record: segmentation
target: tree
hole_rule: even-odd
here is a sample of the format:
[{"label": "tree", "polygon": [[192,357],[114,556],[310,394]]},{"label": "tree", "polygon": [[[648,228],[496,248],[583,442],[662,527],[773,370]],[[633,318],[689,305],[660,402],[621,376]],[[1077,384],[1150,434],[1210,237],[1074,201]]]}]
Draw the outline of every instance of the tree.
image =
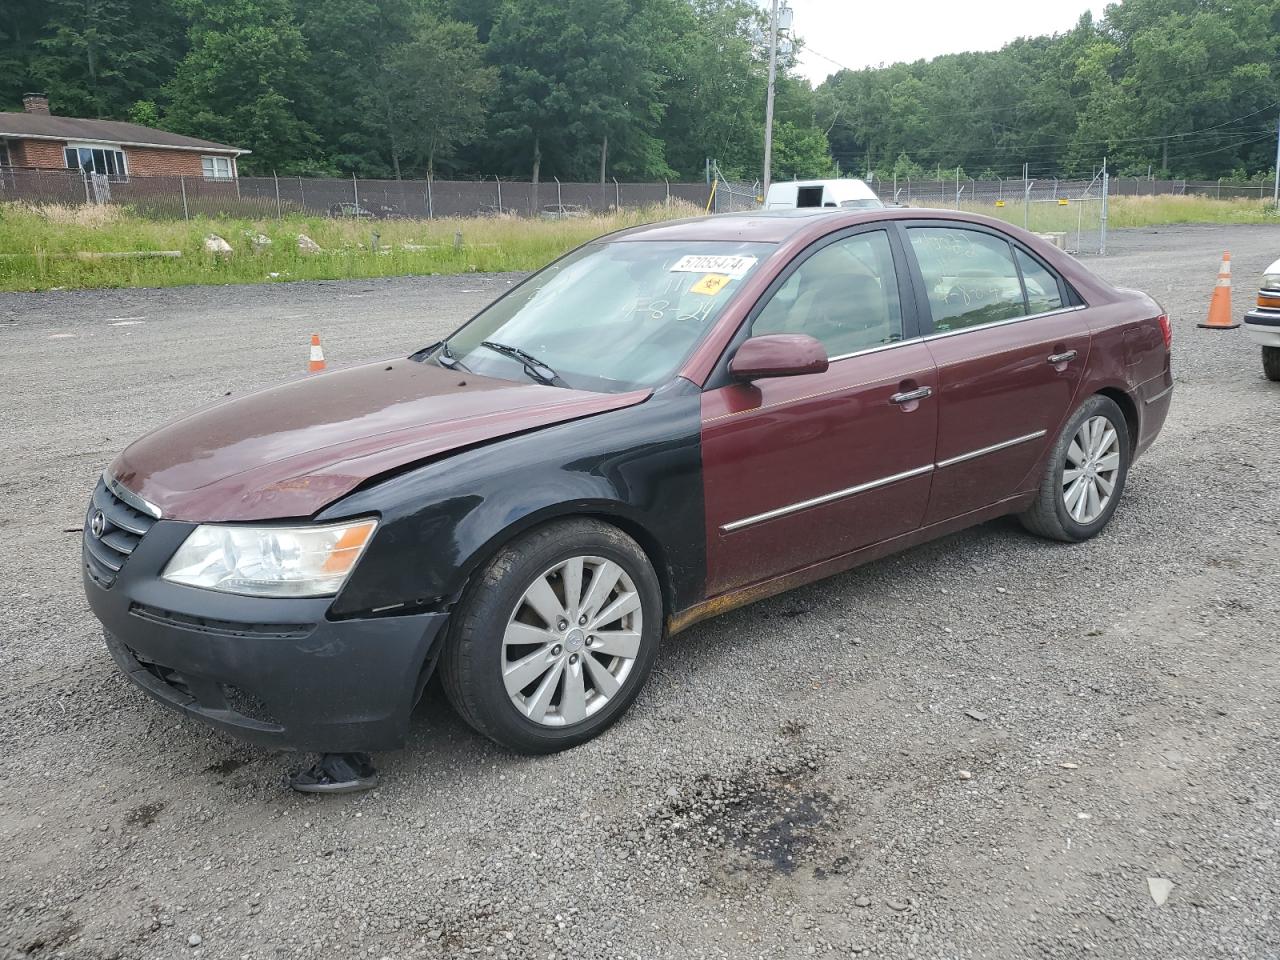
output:
[{"label": "tree", "polygon": [[752,35],[761,22],[758,8],[742,0],[674,0],[665,11],[665,20],[672,25],[670,34],[658,43],[658,62],[663,70],[663,97],[668,104],[657,134],[665,142],[667,162],[683,176],[699,175],[708,157],[717,160],[722,170],[732,176],[755,175],[762,160],[764,103],[767,80],[764,67],[755,54]]},{"label": "tree", "polygon": [[164,91],[169,101],[165,119],[168,126],[178,132],[248,148],[254,152],[241,163],[243,169],[305,172],[313,161],[316,135],[305,117],[312,69],[301,32],[296,25],[288,0],[174,0],[189,21],[190,50]]},{"label": "tree", "polygon": [[475,26],[421,13],[414,19],[409,40],[391,47],[385,60],[384,78],[376,97],[383,114],[396,176],[400,176],[402,159],[425,166],[428,175],[433,174],[437,163],[453,161],[457,147],[472,142],[483,130],[487,109],[497,87],[497,70],[484,62],[484,50],[477,38]]},{"label": "tree", "polygon": [[828,142],[820,129],[799,127],[792,122],[782,121],[776,124],[774,133],[772,169],[774,180],[797,179],[812,179],[830,177],[834,172]]},{"label": "tree", "polygon": [[158,0],[49,0],[45,10],[47,33],[37,41],[30,63],[31,79],[56,94],[55,107],[64,114],[102,118],[121,114],[137,99],[156,89],[172,71],[180,43],[181,26],[168,2]]},{"label": "tree", "polygon": [[385,105],[380,95],[386,82],[385,67],[390,48],[408,37],[415,9],[422,5],[414,0],[308,0],[305,4],[298,0],[296,19],[306,41],[309,61],[313,68],[309,103],[316,108],[307,117],[317,136],[327,166],[369,177],[384,177],[394,170],[394,159],[386,125]]},{"label": "tree", "polygon": [[[655,75],[649,66],[648,53],[637,12],[639,0],[564,0],[553,5],[537,0],[508,0],[494,23],[488,46],[489,60],[500,68],[500,105],[491,118],[490,133],[507,170],[528,170],[535,184],[541,179],[544,162],[559,175],[588,177],[596,159],[608,163],[608,138],[613,138],[617,168],[662,174],[661,146],[651,135],[661,115]],[[609,30],[596,29],[594,24],[609,24]]]},{"label": "tree", "polygon": [[0,17],[0,110],[19,106],[22,93],[32,90],[37,85],[31,69],[33,56],[37,48],[36,43],[47,23],[47,9],[43,0],[7,0],[5,14]]}]

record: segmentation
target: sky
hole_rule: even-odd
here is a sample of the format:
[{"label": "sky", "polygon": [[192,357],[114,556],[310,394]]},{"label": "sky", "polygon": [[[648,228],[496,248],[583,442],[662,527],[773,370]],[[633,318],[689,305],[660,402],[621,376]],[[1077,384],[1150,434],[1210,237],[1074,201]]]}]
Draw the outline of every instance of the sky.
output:
[{"label": "sky", "polygon": [[856,3],[852,0],[789,0],[794,13],[794,30],[805,46],[798,68],[815,86],[842,66],[856,68],[929,58],[946,53],[995,50],[1017,37],[1062,32],[1072,28],[1084,10],[1089,9],[1099,18],[1105,4],[1079,0],[992,0],[963,4],[941,0],[884,0],[872,3]]}]

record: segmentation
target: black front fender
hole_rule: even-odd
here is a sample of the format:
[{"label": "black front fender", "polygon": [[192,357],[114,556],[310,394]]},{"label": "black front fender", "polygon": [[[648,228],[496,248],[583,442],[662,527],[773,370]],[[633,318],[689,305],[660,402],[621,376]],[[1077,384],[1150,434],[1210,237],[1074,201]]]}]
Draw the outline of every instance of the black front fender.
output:
[{"label": "black front fender", "polygon": [[635,537],[652,559],[665,588],[669,613],[701,601],[705,580],[706,550],[700,440],[700,393],[693,384],[677,379],[642,404],[525,433],[454,454],[374,482],[328,507],[317,520],[376,513],[382,518],[374,540],[330,610],[332,618],[408,613],[445,606],[457,597],[471,574],[520,532],[561,516],[598,516],[612,521]]}]

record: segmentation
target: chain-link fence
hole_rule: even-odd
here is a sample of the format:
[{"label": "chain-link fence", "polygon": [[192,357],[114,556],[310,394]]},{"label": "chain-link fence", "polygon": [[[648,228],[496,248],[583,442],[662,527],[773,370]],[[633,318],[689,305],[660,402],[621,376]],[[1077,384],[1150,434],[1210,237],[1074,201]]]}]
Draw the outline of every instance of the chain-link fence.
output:
[{"label": "chain-link fence", "polygon": [[[163,219],[224,216],[254,219],[279,218],[293,214],[376,219],[511,216],[557,219],[685,201],[715,213],[750,211],[761,207],[761,183],[725,178],[713,161],[709,166],[710,182],[604,183],[499,180],[371,180],[354,178],[246,177],[219,180],[200,177],[110,177],[73,170],[0,167],[0,200],[20,200],[38,204],[112,204],[127,207],[140,215]],[[983,180],[965,178],[873,180],[869,185],[887,205],[955,208],[985,213],[1041,233],[1049,233],[1071,253],[1105,253],[1108,197],[1195,194],[1223,199],[1271,197],[1274,180],[1246,184],[1106,176],[1101,173],[1091,179],[1030,178]]]},{"label": "chain-link fence", "polygon": [[875,181],[871,185],[884,202],[895,205],[958,209],[986,214],[1035,232],[1050,235],[1054,242],[1073,254],[1105,254],[1105,218],[1107,197],[1113,194],[1109,178],[1101,174],[1089,180],[1043,179],[978,180],[971,178],[932,180]]},{"label": "chain-link fence", "polygon": [[1270,178],[1252,182],[1227,182],[1221,179],[1216,181],[1183,182],[1184,193],[1212,197],[1216,199],[1270,199],[1275,193],[1275,178]]},{"label": "chain-link fence", "polygon": [[[1111,196],[1110,179],[1100,174],[1091,179],[979,180],[968,178],[929,180],[874,181],[869,184],[886,205],[961,209],[986,214],[1040,233],[1051,234],[1054,242],[1073,254],[1100,254],[1105,252],[1105,189]],[[761,208],[761,184],[725,179],[713,164],[713,191],[709,208],[716,213],[746,211]],[[1169,193],[1183,181],[1155,181]]]},{"label": "chain-link fence", "polygon": [[605,183],[531,182],[493,179],[470,181],[420,180],[378,180],[288,177],[241,177],[232,179],[162,176],[110,177],[84,174],[79,170],[0,167],[0,200],[19,200],[39,204],[112,204],[126,206],[142,216],[166,219],[223,216],[256,219],[278,218],[292,214],[379,219],[461,217],[510,215],[527,217],[562,218],[683,201],[705,207],[711,189],[703,182],[622,183],[613,179]]},{"label": "chain-link fence", "polygon": [[711,197],[710,212],[717,213],[743,212],[757,209],[761,207],[759,182],[733,181],[717,178],[712,183],[713,192]]}]

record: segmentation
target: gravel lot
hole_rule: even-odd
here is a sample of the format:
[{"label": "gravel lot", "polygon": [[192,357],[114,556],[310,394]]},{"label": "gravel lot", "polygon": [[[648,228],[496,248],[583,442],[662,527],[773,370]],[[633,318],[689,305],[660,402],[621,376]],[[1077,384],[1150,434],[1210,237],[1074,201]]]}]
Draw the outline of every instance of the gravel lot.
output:
[{"label": "gravel lot", "polygon": [[[381,759],[385,783],[373,794],[317,800],[285,792],[280,777],[297,759],[241,746],[175,716],[134,691],[114,669],[80,592],[78,532],[96,475],[123,444],[181,410],[301,372],[310,331],[319,329],[331,364],[402,353],[429,341],[514,280],[495,276],[0,296],[0,488],[11,507],[1,515],[0,683],[0,958],[327,957],[687,958],[702,957],[1280,957],[1280,721],[1280,541],[1277,537],[1280,386],[1263,381],[1257,349],[1239,333],[1199,331],[1223,248],[1234,252],[1237,314],[1280,245],[1278,227],[1173,227],[1114,235],[1114,256],[1092,263],[1105,277],[1155,294],[1174,315],[1178,392],[1162,439],[1136,467],[1120,511],[1104,536],[1078,547],[1036,541],[1011,522],[995,522],[693,628],[668,643],[647,689],[629,715],[600,740],[551,759],[516,758],[473,736],[435,695],[418,709],[408,749]],[[1148,878],[1172,881],[1167,903],[1154,902]]]}]

